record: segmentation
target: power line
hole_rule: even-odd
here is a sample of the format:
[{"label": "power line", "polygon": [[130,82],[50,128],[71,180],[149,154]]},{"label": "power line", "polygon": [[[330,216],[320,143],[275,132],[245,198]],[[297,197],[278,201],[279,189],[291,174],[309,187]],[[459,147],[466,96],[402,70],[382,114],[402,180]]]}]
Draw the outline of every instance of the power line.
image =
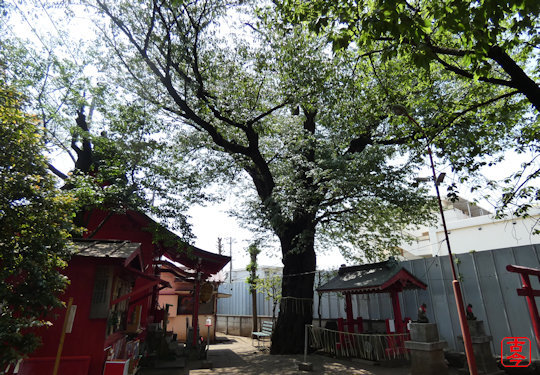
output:
[{"label": "power line", "polygon": [[38,0],[41,6],[41,8],[45,13],[49,19],[57,34],[60,40],[62,45],[66,48],[69,54],[70,54],[77,66],[80,66],[77,60],[72,51],[72,49],[68,48],[67,47],[67,43],[66,43],[62,34],[58,28],[55,21],[52,18],[44,5],[41,0]]},{"label": "power line", "polygon": [[49,48],[43,41],[41,36],[30,22],[26,16],[26,15],[16,2],[12,2],[15,6],[17,8],[18,12],[22,17],[25,22],[27,23],[31,30],[39,41],[47,51],[49,54],[53,55],[52,51]]}]

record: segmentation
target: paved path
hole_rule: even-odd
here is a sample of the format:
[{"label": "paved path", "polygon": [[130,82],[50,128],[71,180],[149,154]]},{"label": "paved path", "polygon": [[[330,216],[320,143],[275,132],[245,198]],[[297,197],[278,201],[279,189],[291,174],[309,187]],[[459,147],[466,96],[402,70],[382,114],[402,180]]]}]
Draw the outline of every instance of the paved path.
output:
[{"label": "paved path", "polygon": [[[298,370],[297,362],[303,362],[303,355],[271,355],[266,351],[261,351],[252,346],[251,338],[230,335],[217,337],[221,343],[211,345],[208,354],[208,359],[213,365],[213,369],[202,369],[203,360],[189,360],[185,369],[145,369],[139,373],[143,375],[202,375],[206,374],[229,375],[239,374],[246,375],[263,375],[276,374],[281,375],[340,374],[363,375],[407,375],[411,372],[408,366],[400,367],[387,367],[370,365],[359,361],[333,358],[317,354],[308,355],[307,362],[313,363],[313,372],[307,372]],[[450,368],[449,375],[455,375],[457,370]]]},{"label": "paved path", "polygon": [[303,355],[271,355],[266,351],[262,352],[253,347],[250,338],[235,336],[225,336],[227,340],[219,344],[211,345],[208,355],[208,359],[213,365],[213,369],[197,369],[201,362],[194,361],[188,367],[188,375],[219,374],[238,374],[257,375],[276,374],[283,375],[302,374],[306,375],[313,374],[351,374],[374,375],[406,375],[410,372],[408,367],[389,368],[385,367],[368,365],[363,363],[347,360],[341,360],[316,354],[308,355],[307,361],[313,364],[313,372],[298,371],[297,362],[303,362]]}]

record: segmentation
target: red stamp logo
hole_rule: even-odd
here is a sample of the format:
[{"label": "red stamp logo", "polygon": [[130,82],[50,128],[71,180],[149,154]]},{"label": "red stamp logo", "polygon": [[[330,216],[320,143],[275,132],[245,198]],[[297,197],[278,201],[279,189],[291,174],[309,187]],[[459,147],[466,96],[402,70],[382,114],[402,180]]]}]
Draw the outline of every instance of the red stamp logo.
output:
[{"label": "red stamp logo", "polygon": [[501,342],[501,364],[505,367],[528,367],[531,363],[531,342],[529,338],[525,337],[505,337]]}]

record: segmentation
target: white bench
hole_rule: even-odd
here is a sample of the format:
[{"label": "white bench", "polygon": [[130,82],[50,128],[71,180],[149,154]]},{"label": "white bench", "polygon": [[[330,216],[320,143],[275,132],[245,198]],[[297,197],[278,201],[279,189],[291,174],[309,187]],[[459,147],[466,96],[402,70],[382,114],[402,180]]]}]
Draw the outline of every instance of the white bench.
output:
[{"label": "white bench", "polygon": [[264,346],[265,337],[266,338],[271,338],[273,330],[273,322],[271,321],[263,321],[261,327],[261,331],[257,332],[252,332],[252,346],[253,344],[253,339],[257,339],[258,343],[257,348],[261,349],[260,348],[260,346],[261,338]]}]

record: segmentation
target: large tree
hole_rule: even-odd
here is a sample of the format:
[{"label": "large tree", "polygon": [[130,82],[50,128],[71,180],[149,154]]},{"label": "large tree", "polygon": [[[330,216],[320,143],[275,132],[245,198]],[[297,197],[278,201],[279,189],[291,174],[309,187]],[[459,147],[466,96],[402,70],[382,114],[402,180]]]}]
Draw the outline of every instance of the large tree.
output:
[{"label": "large tree", "polygon": [[[443,69],[464,82],[478,83],[499,87],[475,102],[471,101],[470,109],[479,110],[504,98],[511,98],[512,103],[531,109],[515,128],[513,138],[513,149],[519,153],[528,152],[529,159],[509,173],[508,178],[501,181],[485,181],[473,184],[473,189],[485,189],[503,183],[502,194],[499,198],[500,210],[513,203],[515,213],[525,214],[531,203],[540,199],[540,190],[535,182],[540,175],[540,168],[537,155],[540,151],[538,125],[538,117],[540,109],[540,75],[538,53],[540,46],[540,2],[519,0],[500,1],[442,0],[377,0],[373,1],[295,0],[275,0],[278,7],[283,13],[288,23],[305,22],[313,32],[326,35],[336,51],[353,47],[359,55],[370,53],[379,55],[383,59],[400,59],[427,70],[434,69]],[[479,166],[491,163],[479,158],[477,163],[472,162],[475,156],[494,154],[474,138],[467,141],[467,137],[449,137],[444,130],[444,124],[439,124],[440,134],[434,141],[452,162],[456,171],[476,172]],[[467,145],[465,153],[458,148],[463,139]],[[502,121],[493,120],[493,127],[497,129]],[[502,187],[498,186],[496,191],[500,193]]]},{"label": "large tree", "polygon": [[56,188],[53,176],[48,173],[47,160],[43,157],[44,145],[35,117],[23,113],[23,101],[19,94],[0,77],[0,297],[0,368],[4,369],[9,364],[32,352],[39,344],[39,338],[28,332],[29,328],[47,325],[52,309],[62,306],[58,297],[68,281],[58,271],[65,263],[69,256],[67,244],[73,229],[72,217],[75,212],[75,201],[73,196]]},{"label": "large tree", "polygon": [[279,240],[284,267],[280,311],[272,342],[272,353],[293,353],[302,351],[304,325],[312,321],[314,271],[316,267],[315,240],[342,245],[343,250],[359,261],[393,253],[406,225],[426,220],[429,210],[424,187],[414,181],[413,175],[422,161],[423,143],[418,141],[438,129],[419,129],[398,122],[388,114],[388,105],[395,101],[418,106],[418,113],[427,122],[442,121],[456,133],[460,131],[450,119],[456,117],[470,124],[470,133],[486,142],[493,141],[492,148],[503,147],[513,114],[521,108],[506,100],[503,92],[497,105],[508,105],[502,118],[511,120],[499,134],[484,124],[496,115],[496,107],[479,112],[464,107],[462,99],[483,97],[494,89],[452,81],[442,86],[434,77],[445,75],[444,71],[426,72],[412,68],[399,61],[385,62],[369,54],[360,58],[354,53],[331,54],[324,39],[310,36],[302,27],[276,27],[282,20],[273,18],[274,9],[260,9],[257,18],[243,2],[206,1],[164,2],[93,1],[89,2],[110,22],[99,25],[112,53],[105,58],[108,66],[115,69],[115,84],[129,95],[134,95],[154,105],[169,125],[162,130],[178,143],[171,151],[177,160],[189,161],[182,166],[207,170],[210,182],[218,175],[221,182],[238,183],[248,181],[252,189],[245,189],[247,199],[244,214],[272,232]]},{"label": "large tree", "polygon": [[[16,34],[11,27],[0,30],[0,60],[5,68],[6,79],[29,99],[26,104],[26,111],[33,114],[42,126],[46,152],[50,158],[48,167],[77,198],[81,209],[75,221],[81,226],[85,225],[83,213],[96,207],[105,208],[112,212],[133,209],[142,211],[157,219],[188,241],[193,239],[186,214],[188,201],[200,201],[201,195],[196,175],[203,172],[172,169],[170,164],[164,163],[162,153],[168,147],[167,138],[159,135],[161,119],[154,115],[154,108],[134,97],[126,98],[112,86],[105,86],[102,72],[97,71],[90,63],[95,61],[98,46],[92,38],[82,41],[69,37],[67,30],[80,22],[69,11],[59,10],[57,6],[39,1],[27,0],[20,4],[10,4],[7,15],[27,26],[27,34]],[[30,20],[40,18],[50,21],[49,30],[34,27]],[[5,23],[14,21],[6,18]]]}]

